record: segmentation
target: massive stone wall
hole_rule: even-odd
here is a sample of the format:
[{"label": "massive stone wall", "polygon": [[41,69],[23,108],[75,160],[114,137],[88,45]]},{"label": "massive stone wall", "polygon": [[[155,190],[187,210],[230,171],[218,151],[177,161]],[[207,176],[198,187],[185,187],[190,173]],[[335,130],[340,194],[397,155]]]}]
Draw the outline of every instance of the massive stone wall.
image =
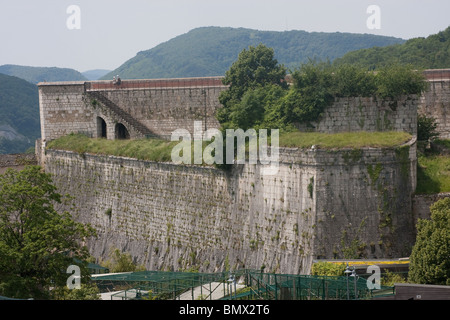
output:
[{"label": "massive stone wall", "polygon": [[[149,135],[156,135],[168,138],[175,129],[183,128],[193,132],[194,121],[202,121],[205,128],[219,127],[215,116],[217,109],[221,107],[218,99],[220,92],[228,88],[220,82],[222,77],[137,80],[127,80],[116,86],[111,81],[39,83],[42,141],[48,141],[73,132],[83,132],[93,137],[102,136],[99,117],[105,121],[107,130],[105,135],[110,139],[116,138],[115,125],[120,122],[125,125],[132,138],[140,138]],[[447,119],[450,100],[450,70],[425,70],[429,85],[429,89],[420,96],[406,96],[394,101],[379,100],[375,97],[339,98],[330,106],[326,108],[319,122],[300,125],[301,130],[313,130],[321,132],[366,131],[404,131],[417,135],[417,120],[416,105],[419,112],[435,118],[438,124],[438,131],[442,138],[450,138],[450,125]]]},{"label": "massive stone wall", "polygon": [[123,81],[121,85],[113,85],[110,81],[96,82],[73,82],[39,83],[40,112],[41,122],[41,135],[42,141],[49,141],[67,134],[81,132],[93,137],[102,137],[100,118],[106,122],[106,135],[108,139],[116,139],[115,124],[122,123],[127,129],[131,138],[140,138],[150,135],[169,137],[172,131],[179,128],[183,128],[193,131],[194,120],[202,120],[206,128],[219,127],[215,115],[220,105],[218,98],[220,92],[226,88],[221,82],[221,77],[201,78],[166,80],[131,80]]},{"label": "massive stone wall", "polygon": [[93,256],[105,258],[112,247],[131,253],[136,262],[145,265],[148,269],[213,271],[238,268],[251,268],[288,273],[309,273],[313,258],[337,258],[345,256],[392,257],[407,255],[414,237],[414,223],[410,208],[415,169],[415,142],[397,149],[325,150],[282,149],[279,171],[277,175],[262,175],[260,165],[234,165],[230,172],[210,167],[158,163],[117,157],[109,157],[53,150],[46,150],[46,171],[52,174],[60,193],[75,196],[77,209],[71,211],[78,220],[91,223],[99,232],[99,238],[88,243]]},{"label": "massive stone wall", "polygon": [[210,87],[186,87],[164,88],[152,88],[137,90],[114,90],[102,91],[102,94],[126,112],[132,115],[137,119],[154,134],[166,138],[170,139],[171,134],[174,130],[182,128],[189,130],[192,134],[194,127],[194,121],[203,121],[205,129],[210,128],[218,128],[219,124],[215,116],[217,110],[220,106],[218,97],[221,91],[227,87],[221,86],[212,86]]},{"label": "massive stone wall", "polygon": [[[414,136],[410,144],[393,149],[323,150],[282,149],[279,170],[277,175],[263,175],[261,165],[234,165],[230,172],[211,167],[177,165],[116,157],[100,156],[37,148],[40,161],[52,175],[60,193],[73,195],[76,200],[75,211],[67,207],[79,220],[93,224],[99,230],[99,239],[88,244],[93,256],[105,258],[112,246],[131,253],[135,260],[150,269],[183,270],[194,268],[204,271],[214,271],[232,268],[251,268],[290,273],[309,273],[313,258],[365,257],[378,258],[407,256],[414,240],[415,216],[411,213],[412,197],[416,182],[416,144],[417,97],[409,96],[394,102],[378,101],[373,98],[339,99],[325,111],[320,121],[312,124],[315,130],[325,132],[360,131],[407,131]],[[94,137],[101,136],[98,118],[105,119],[108,138],[115,138],[114,125],[119,122],[127,124],[131,137],[142,137],[148,133],[166,136],[176,129],[183,128],[192,131],[195,120],[201,120],[207,128],[216,127],[215,112],[219,107],[218,96],[223,87],[216,78],[212,83],[186,81],[123,81],[119,88],[108,82],[45,83],[39,86],[43,139],[48,141],[71,132],[84,132]]]},{"label": "massive stone wall", "polygon": [[413,95],[400,97],[398,100],[382,100],[375,97],[365,97],[337,98],[333,104],[325,109],[323,115],[318,122],[307,125],[303,125],[302,129],[330,133],[344,132],[365,131],[371,132],[378,131],[402,131],[410,133],[413,135],[417,135],[417,111],[416,109],[418,96]]},{"label": "massive stone wall", "polygon": [[443,79],[439,78],[434,80],[429,80],[429,89],[421,95],[418,106],[418,112],[429,117],[433,117],[437,124],[437,132],[439,132],[441,138],[446,139],[450,139],[450,79]]},{"label": "massive stone wall", "polygon": [[39,104],[41,128],[41,137],[42,141],[49,141],[73,132],[84,132],[89,133],[97,131],[97,125],[95,121],[95,110],[90,106],[84,102],[84,92],[85,94],[84,82],[64,82],[64,84],[58,83],[39,83]]}]

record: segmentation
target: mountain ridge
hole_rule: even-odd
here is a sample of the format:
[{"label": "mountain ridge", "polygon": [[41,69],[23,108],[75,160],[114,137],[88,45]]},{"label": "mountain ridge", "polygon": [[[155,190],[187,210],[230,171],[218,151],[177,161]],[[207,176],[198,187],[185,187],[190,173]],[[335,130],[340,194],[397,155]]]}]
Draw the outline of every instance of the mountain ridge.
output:
[{"label": "mountain ridge", "polygon": [[239,53],[250,46],[255,46],[261,43],[274,49],[277,60],[289,68],[297,66],[311,58],[326,59],[332,60],[343,55],[349,51],[375,46],[383,46],[396,43],[402,43],[406,41],[399,38],[367,34],[347,33],[337,32],[333,33],[321,32],[309,32],[300,30],[280,31],[262,31],[254,29],[209,26],[196,28],[186,33],[179,35],[150,49],[138,52],[136,56],[126,61],[120,66],[104,76],[101,80],[108,80],[118,74],[123,79],[194,77],[224,75],[226,71],[237,58]]},{"label": "mountain ridge", "polygon": [[40,82],[70,81],[77,81],[88,80],[86,77],[76,70],[68,68],[50,67],[40,67],[17,65],[10,64],[0,65],[0,73],[11,76],[14,76],[25,80],[31,83],[36,84]]},{"label": "mountain ridge", "polygon": [[39,106],[38,89],[36,85],[18,77],[7,75],[0,73],[0,110],[1,114],[0,119],[0,154],[15,153],[22,153],[29,148],[34,146],[35,141],[40,135],[40,127]]},{"label": "mountain ridge", "polygon": [[444,30],[426,37],[418,37],[407,40],[405,43],[392,45],[383,47],[376,47],[358,50],[350,52],[335,60],[335,64],[358,64],[371,69],[376,69],[391,64],[410,64],[418,68],[427,69],[435,69],[450,68],[450,26]]}]

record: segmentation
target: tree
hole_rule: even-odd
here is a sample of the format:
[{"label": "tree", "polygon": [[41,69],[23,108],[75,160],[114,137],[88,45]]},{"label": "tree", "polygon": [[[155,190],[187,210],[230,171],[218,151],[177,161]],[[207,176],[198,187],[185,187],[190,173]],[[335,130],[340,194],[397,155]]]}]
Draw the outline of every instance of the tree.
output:
[{"label": "tree", "polygon": [[431,219],[419,219],[417,226],[417,238],[410,257],[410,264],[408,276],[410,282],[424,284],[450,285],[450,198],[445,198],[436,202],[430,207],[431,215]]},{"label": "tree", "polygon": [[417,139],[420,141],[427,141],[427,142],[439,136],[439,133],[436,131],[437,125],[434,118],[433,117],[429,117],[423,114],[418,114],[417,121]]},{"label": "tree", "polygon": [[76,264],[80,267],[82,284],[89,282],[88,271],[85,264],[74,263],[75,259],[85,261],[88,256],[88,250],[82,243],[88,238],[95,235],[95,231],[91,226],[76,222],[68,212],[59,213],[55,210],[54,205],[62,202],[62,196],[58,194],[49,174],[44,173],[39,166],[28,166],[21,171],[9,169],[0,177],[0,295],[18,298],[48,299],[53,297],[50,288],[58,288],[66,285],[69,275],[65,272],[70,265]]},{"label": "tree", "polygon": [[406,65],[394,64],[379,69],[377,75],[378,95],[382,98],[387,98],[396,99],[402,95],[408,95],[412,94],[419,95],[426,90],[428,84],[422,72],[415,70],[412,65]]},{"label": "tree", "polygon": [[132,258],[129,253],[121,253],[119,249],[115,248],[111,248],[109,255],[110,259],[102,263],[106,267],[113,273],[121,272],[125,272],[144,271],[145,267],[142,265],[138,266],[134,263]]},{"label": "tree", "polygon": [[[226,72],[223,83],[229,86],[228,90],[222,91],[218,99],[223,106],[218,112],[218,119],[221,124],[227,124],[230,120],[230,114],[237,104],[239,104],[245,93],[249,90],[273,84],[287,89],[287,83],[285,82],[286,68],[278,63],[274,56],[274,50],[263,45],[263,43],[255,47],[250,46],[248,50],[241,51],[238,58]],[[249,101],[255,101],[253,98]]]}]

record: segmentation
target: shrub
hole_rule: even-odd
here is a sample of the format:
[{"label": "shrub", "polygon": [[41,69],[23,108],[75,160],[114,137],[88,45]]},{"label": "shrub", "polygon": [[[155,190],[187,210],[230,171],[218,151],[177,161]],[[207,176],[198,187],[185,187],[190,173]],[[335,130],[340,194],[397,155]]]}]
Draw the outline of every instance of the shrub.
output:
[{"label": "shrub", "polygon": [[439,136],[439,133],[436,131],[437,125],[434,118],[422,114],[418,114],[417,125],[417,139],[420,141],[429,141]]}]

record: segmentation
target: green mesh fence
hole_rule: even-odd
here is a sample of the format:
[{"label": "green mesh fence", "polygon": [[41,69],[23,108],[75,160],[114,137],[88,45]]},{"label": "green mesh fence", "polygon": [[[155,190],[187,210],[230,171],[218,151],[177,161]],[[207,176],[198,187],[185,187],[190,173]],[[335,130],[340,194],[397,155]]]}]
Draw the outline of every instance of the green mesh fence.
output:
[{"label": "green mesh fence", "polygon": [[366,278],[359,276],[353,276],[331,277],[319,276],[297,275],[280,274],[248,273],[248,285],[251,289],[251,292],[248,298],[255,299],[282,300],[324,300],[369,299],[382,295],[393,294],[393,288],[389,287],[382,287],[377,290],[373,290],[369,289]]},{"label": "green mesh fence", "polygon": [[102,292],[106,290],[119,291],[111,295],[111,299],[176,299],[195,300],[199,299],[210,300],[216,299],[283,300],[326,300],[367,299],[394,294],[393,287],[382,287],[376,290],[368,289],[367,280],[362,276],[350,276],[334,277],[265,273],[253,270],[238,270],[233,272],[205,273],[177,272],[145,271],[129,273],[96,275],[93,279]]}]

